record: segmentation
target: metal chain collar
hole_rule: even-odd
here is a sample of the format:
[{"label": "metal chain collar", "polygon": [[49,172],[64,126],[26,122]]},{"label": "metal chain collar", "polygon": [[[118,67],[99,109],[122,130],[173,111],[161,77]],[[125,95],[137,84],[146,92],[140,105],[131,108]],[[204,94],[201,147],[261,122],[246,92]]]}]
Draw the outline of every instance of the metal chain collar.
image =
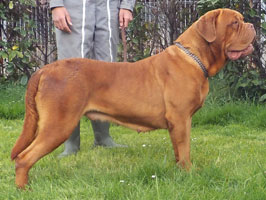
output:
[{"label": "metal chain collar", "polygon": [[188,55],[197,62],[200,67],[201,68],[203,72],[205,77],[208,78],[209,74],[208,76],[208,72],[205,66],[204,65],[197,56],[192,53],[182,45],[180,43],[176,42],[175,41],[175,45],[179,47],[181,49]]}]

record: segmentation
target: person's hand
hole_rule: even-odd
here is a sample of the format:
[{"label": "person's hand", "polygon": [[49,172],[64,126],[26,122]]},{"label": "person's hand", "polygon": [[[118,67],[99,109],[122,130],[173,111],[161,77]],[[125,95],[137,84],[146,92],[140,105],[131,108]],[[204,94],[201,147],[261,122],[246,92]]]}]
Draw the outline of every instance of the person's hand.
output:
[{"label": "person's hand", "polygon": [[119,15],[119,19],[120,27],[124,27],[127,28],[130,21],[132,21],[133,18],[132,13],[130,10],[124,9],[120,9]]},{"label": "person's hand", "polygon": [[66,8],[64,7],[57,7],[52,9],[52,17],[55,27],[62,31],[69,33],[71,33],[71,31],[70,26],[72,25],[70,16]]}]

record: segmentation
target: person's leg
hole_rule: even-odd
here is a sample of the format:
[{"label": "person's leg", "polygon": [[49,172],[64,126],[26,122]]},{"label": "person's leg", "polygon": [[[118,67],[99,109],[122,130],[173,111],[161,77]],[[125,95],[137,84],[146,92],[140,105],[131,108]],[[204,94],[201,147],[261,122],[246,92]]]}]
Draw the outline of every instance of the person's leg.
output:
[{"label": "person's leg", "polygon": [[[93,46],[93,35],[95,24],[94,25],[95,19],[95,7],[94,3],[87,0],[74,1],[70,0],[65,0],[64,4],[70,15],[72,23],[71,29],[72,33],[66,33],[56,29],[56,36],[58,55],[58,60],[62,59],[76,57],[88,57],[91,50]],[[65,143],[65,148],[63,152],[59,156],[59,158],[73,154],[77,153],[80,148],[80,125],[79,122],[77,126],[71,135]]]},{"label": "person's leg", "polygon": [[96,11],[96,22],[95,26],[94,47],[93,51],[94,53],[94,58],[97,60],[101,60],[109,62],[116,62],[117,58],[117,47],[119,43],[119,9],[119,5],[120,1],[118,0],[100,0],[97,2]]},{"label": "person's leg", "polygon": [[[119,5],[120,1],[116,0],[99,0],[96,4],[96,19],[94,41],[93,58],[97,60],[112,62],[116,61],[117,51],[117,46],[119,41],[118,28],[118,21]],[[115,143],[109,133],[109,128],[110,126],[108,122],[92,121],[92,125],[94,133],[95,138],[94,145],[97,146],[97,145],[109,147],[125,147],[124,145],[120,145]]]},{"label": "person's leg", "polygon": [[60,154],[59,154],[58,158],[62,158],[69,155],[74,154],[76,154],[80,149],[80,123],[78,123],[78,124],[70,136],[64,143],[65,148],[63,152]]}]

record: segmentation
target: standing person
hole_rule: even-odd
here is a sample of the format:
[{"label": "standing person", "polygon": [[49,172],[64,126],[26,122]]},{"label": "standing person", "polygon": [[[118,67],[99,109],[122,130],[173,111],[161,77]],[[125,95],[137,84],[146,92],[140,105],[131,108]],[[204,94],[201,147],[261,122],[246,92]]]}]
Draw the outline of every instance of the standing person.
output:
[{"label": "standing person", "polygon": [[[132,12],[135,2],[135,0],[50,0],[50,6],[52,13],[53,21],[56,28],[56,36],[58,55],[58,59],[62,59],[74,57],[88,58],[105,61],[112,62],[116,61],[117,51],[117,46],[119,42],[119,26],[127,27],[129,22],[133,19]],[[94,145],[98,146],[116,147],[121,145],[115,143],[109,133],[109,122],[92,121],[92,126],[94,134]],[[80,148],[80,125],[79,123],[65,144],[65,151],[58,156],[61,157],[77,153]]]}]

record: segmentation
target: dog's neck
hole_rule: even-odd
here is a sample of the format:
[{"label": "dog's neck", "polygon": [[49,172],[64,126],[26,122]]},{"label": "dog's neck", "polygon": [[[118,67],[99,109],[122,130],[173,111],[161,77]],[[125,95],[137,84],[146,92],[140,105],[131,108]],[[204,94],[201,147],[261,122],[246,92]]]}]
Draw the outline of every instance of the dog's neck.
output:
[{"label": "dog's neck", "polygon": [[175,42],[175,45],[179,47],[181,49],[188,55],[196,62],[197,62],[199,66],[202,70],[204,74],[204,75],[207,79],[209,77],[208,72],[206,68],[199,58],[195,55],[192,53],[186,48],[181,44],[179,42]]},{"label": "dog's neck", "polygon": [[[217,41],[215,41],[212,43],[207,42],[206,40],[199,35],[194,27],[193,26],[195,25],[193,25],[185,31],[186,34],[183,34],[179,36],[175,42],[179,42],[180,43],[191,52],[197,56],[206,67],[206,68],[208,72],[209,76],[214,76],[225,64],[227,60],[227,59],[224,52],[223,53],[221,48],[217,48],[218,44],[214,43]],[[191,35],[196,36],[192,38],[191,39]],[[194,32],[190,34],[186,32]],[[214,49],[216,49],[221,49],[218,51]],[[221,44],[218,45],[221,46]]]}]

